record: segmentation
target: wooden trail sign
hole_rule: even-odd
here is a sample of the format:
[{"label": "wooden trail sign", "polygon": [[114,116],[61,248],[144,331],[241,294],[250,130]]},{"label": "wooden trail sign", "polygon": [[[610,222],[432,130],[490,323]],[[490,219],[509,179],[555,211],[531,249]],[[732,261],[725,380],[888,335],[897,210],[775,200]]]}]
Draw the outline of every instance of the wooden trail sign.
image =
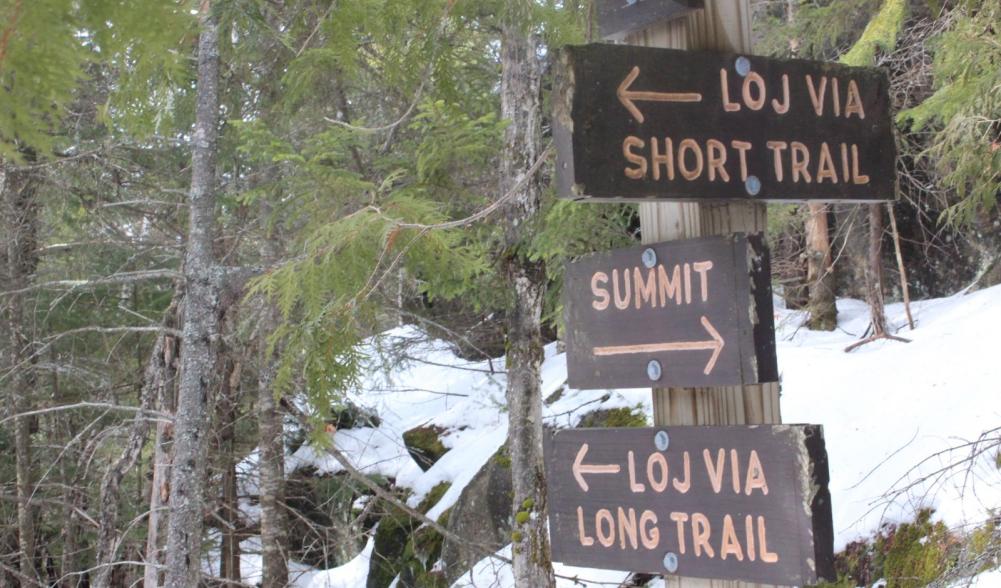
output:
[{"label": "wooden trail sign", "polygon": [[776,381],[777,375],[768,253],[761,236],[736,234],[727,236],[668,242],[594,254],[567,265],[564,287],[564,298],[569,385],[576,388],[731,385]]},{"label": "wooden trail sign", "polygon": [[833,577],[833,533],[827,460],[822,427],[813,425],[760,425],[756,426],[674,427],[562,430],[548,438],[545,455],[553,559],[567,564],[692,577],[741,580],[769,584],[802,586]]},{"label": "wooden trail sign", "polygon": [[557,147],[557,185],[561,197],[599,201],[655,198],[694,201],[727,199],[772,200],[877,201],[894,199],[895,155],[886,76],[875,68],[859,68],[820,62],[606,44],[565,47],[562,51],[554,97],[554,136]]},{"label": "wooden trail sign", "polygon": [[702,6],[703,0],[599,0],[596,2],[598,14],[599,32],[602,37],[608,39],[620,39],[629,33],[642,29],[655,22],[680,17],[697,8]]}]

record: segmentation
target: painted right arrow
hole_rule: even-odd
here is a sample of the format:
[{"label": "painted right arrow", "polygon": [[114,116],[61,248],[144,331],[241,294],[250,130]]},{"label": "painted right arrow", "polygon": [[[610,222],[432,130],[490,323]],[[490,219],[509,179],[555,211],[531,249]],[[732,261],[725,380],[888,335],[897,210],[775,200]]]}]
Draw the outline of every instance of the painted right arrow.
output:
[{"label": "painted right arrow", "polygon": [[667,351],[712,350],[712,354],[704,369],[704,374],[707,375],[711,373],[725,344],[724,340],[706,317],[702,315],[701,323],[711,338],[707,340],[670,342],[630,345],[595,347],[592,352],[596,356],[604,356],[662,352]]},{"label": "painted right arrow", "polygon": [[629,89],[640,73],[640,68],[635,66],[617,88],[617,96],[620,101],[639,123],[644,123],[644,114],[635,105],[636,101],[683,102],[701,102],[702,94],[693,92],[672,92],[633,91]]}]

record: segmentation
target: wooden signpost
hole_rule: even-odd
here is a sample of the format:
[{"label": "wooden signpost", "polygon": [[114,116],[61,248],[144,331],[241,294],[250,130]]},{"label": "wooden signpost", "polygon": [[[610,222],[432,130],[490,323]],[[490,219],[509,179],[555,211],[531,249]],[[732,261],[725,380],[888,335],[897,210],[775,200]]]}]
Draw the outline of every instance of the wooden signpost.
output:
[{"label": "wooden signpost", "polygon": [[766,247],[761,236],[736,234],[728,236],[678,241],[598,253],[567,265],[564,287],[564,298],[569,385],[576,388],[671,386],[697,386],[776,381],[777,377],[769,265]]},{"label": "wooden signpost", "polygon": [[827,464],[822,427],[810,425],[763,425],[736,427],[668,427],[625,429],[585,429],[557,431],[545,447],[553,559],[575,565],[703,578],[739,579],[770,584],[802,586],[833,577],[833,535]]},{"label": "wooden signpost", "polygon": [[766,201],[880,201],[894,198],[895,156],[887,78],[878,70],[799,60],[775,60],[751,55],[750,3],[746,0],[596,0],[602,37],[633,44],[566,47],[560,54],[553,94],[553,135],[557,148],[557,187],[561,197],[587,201],[637,201],[644,247],[599,253],[568,265],[564,287],[569,384],[577,388],[652,386],[656,429],[561,430],[546,447],[553,560],[579,565],[668,574],[674,587],[699,588],[714,586],[805,585],[832,578],[833,538],[826,455],[820,426],[782,426],[780,414],[767,250],[763,246]]},{"label": "wooden signpost", "polygon": [[655,22],[679,17],[701,6],[703,0],[598,0],[596,4],[598,13],[599,32],[602,37],[608,39],[621,39],[627,34],[644,28]]},{"label": "wooden signpost", "polygon": [[557,147],[557,183],[561,197],[586,200],[661,199],[696,201],[724,199],[858,201],[890,200],[894,197],[895,157],[886,75],[874,68],[860,68],[802,60],[781,60],[747,55],[600,44],[564,48],[555,92],[554,136]]}]

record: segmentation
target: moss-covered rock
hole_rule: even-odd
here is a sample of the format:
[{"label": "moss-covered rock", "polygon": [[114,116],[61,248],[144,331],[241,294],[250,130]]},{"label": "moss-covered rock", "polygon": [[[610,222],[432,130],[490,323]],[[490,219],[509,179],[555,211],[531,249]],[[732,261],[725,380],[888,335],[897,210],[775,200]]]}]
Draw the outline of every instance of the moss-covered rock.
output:
[{"label": "moss-covered rock", "polygon": [[641,407],[624,407],[608,409],[600,409],[587,414],[583,417],[578,425],[578,428],[600,428],[623,427],[643,427],[648,426],[646,415]]},{"label": "moss-covered rock", "polygon": [[[433,568],[440,557],[444,538],[438,531],[428,526],[424,526],[417,530],[409,540],[403,556],[403,568],[400,574],[399,588],[445,588],[449,585],[444,573]],[[449,510],[436,520],[440,524],[447,526]]]},{"label": "moss-covered rock", "polygon": [[959,544],[958,538],[941,522],[932,522],[932,509],[923,509],[917,513],[913,521],[899,524],[885,524],[870,541],[858,541],[848,544],[845,550],[835,555],[835,567],[839,583],[823,585],[832,587],[870,585],[884,577],[890,586],[897,588],[916,588],[926,586],[939,578],[955,565]]},{"label": "moss-covered rock", "polygon": [[448,450],[442,443],[441,437],[446,430],[440,427],[431,425],[419,427],[406,431],[403,435],[404,444],[411,456],[423,471],[430,469]]},{"label": "moss-covered rock", "polygon": [[877,541],[877,551],[885,553],[884,576],[892,586],[902,588],[918,588],[926,586],[941,575],[955,560],[956,539],[942,522],[931,522],[932,509],[923,509],[918,514],[914,522],[901,524],[891,533]]},{"label": "moss-covered rock", "polygon": [[366,586],[370,588],[387,588],[403,569],[403,554],[407,547],[409,537],[415,532],[419,525],[406,513],[401,510],[393,508],[382,517],[376,530],[373,549]]},{"label": "moss-covered rock", "polygon": [[346,429],[368,427],[379,427],[382,421],[380,417],[373,411],[350,402],[346,401],[335,406],[331,406],[329,416],[324,420],[327,424],[338,429]]},{"label": "moss-covered rock", "polygon": [[[288,518],[290,554],[297,560],[319,568],[335,567],[345,563],[357,555],[364,547],[366,531],[376,522],[367,518],[359,520],[360,512],[353,510],[352,506],[358,498],[368,494],[368,490],[346,474],[321,474],[313,467],[303,467],[288,475],[285,492],[287,507],[296,514]],[[383,487],[389,487],[388,480],[375,480]]]},{"label": "moss-covered rock", "polygon": [[449,515],[447,529],[466,540],[460,543],[446,539],[442,548],[441,558],[444,572],[449,584],[453,582],[481,558],[481,550],[471,549],[470,545],[478,545],[493,549],[498,549],[511,541],[511,515],[512,485],[509,456],[503,446],[477,473],[464,489]]},{"label": "moss-covered rock", "polygon": [[[371,557],[366,588],[387,588],[396,577],[400,576],[399,587],[426,586],[416,582],[418,577],[422,577],[440,556],[442,539],[439,533],[433,529],[425,526],[419,521],[400,509],[392,508],[380,519],[375,535],[373,552]],[[441,498],[450,487],[450,483],[442,482],[435,486],[416,507],[417,511],[426,514]]]}]

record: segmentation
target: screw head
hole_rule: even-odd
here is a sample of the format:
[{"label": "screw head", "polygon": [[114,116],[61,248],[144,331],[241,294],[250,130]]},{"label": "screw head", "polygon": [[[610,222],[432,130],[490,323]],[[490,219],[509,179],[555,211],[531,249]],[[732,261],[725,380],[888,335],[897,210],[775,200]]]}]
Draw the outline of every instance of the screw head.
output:
[{"label": "screw head", "polygon": [[662,375],[662,367],[659,361],[655,360],[650,360],[647,365],[647,372],[648,378],[652,381],[656,381],[660,379]]},{"label": "screw head", "polygon": [[736,59],[735,64],[735,69],[738,74],[743,77],[750,73],[751,69],[751,65],[749,61],[746,57],[741,56]]},{"label": "screw head", "polygon": [[648,268],[652,268],[656,265],[657,261],[657,256],[655,251],[651,248],[646,248],[641,255],[641,259],[644,266]]},{"label": "screw head", "polygon": [[677,555],[673,552],[667,552],[663,558],[663,563],[665,570],[669,573],[673,574],[677,572],[679,563]]},{"label": "screw head", "polygon": [[654,441],[656,448],[661,451],[665,451],[668,449],[670,440],[667,432],[663,430],[656,432]]},{"label": "screw head", "polygon": [[754,175],[749,175],[745,181],[745,189],[748,194],[752,196],[755,196],[760,193],[761,187],[761,182],[759,178]]}]

